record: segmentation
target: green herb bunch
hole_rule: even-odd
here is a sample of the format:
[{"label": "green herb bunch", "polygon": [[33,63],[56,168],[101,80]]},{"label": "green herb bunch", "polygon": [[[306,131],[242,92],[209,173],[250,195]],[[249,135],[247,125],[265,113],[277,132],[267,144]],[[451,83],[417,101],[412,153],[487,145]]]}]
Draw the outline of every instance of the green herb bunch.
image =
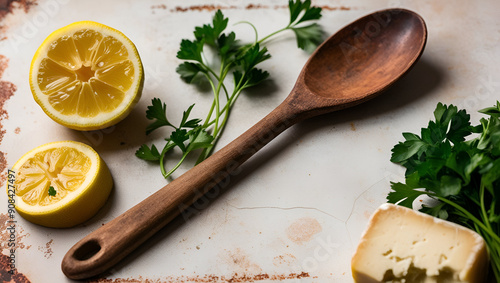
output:
[{"label": "green herb bunch", "polygon": [[[210,84],[213,94],[213,102],[205,119],[189,119],[194,103],[184,112],[180,123],[177,127],[168,121],[167,116],[166,105],[158,98],[154,98],[146,113],[146,118],[153,121],[146,129],[146,135],[162,127],[171,127],[172,131],[161,151],[154,145],[148,146],[144,143],[136,152],[136,156],[145,160],[159,162],[162,175],[166,178],[172,174],[182,163],[190,153],[196,150],[200,151],[197,163],[201,162],[210,155],[226,124],[231,108],[243,90],[259,84],[269,77],[269,73],[255,66],[272,57],[263,43],[282,32],[290,30],[295,33],[298,47],[307,51],[311,51],[322,42],[323,33],[319,24],[310,22],[321,18],[321,8],[311,6],[311,0],[289,0],[290,19],[287,26],[270,34],[262,39],[258,37],[257,29],[251,24],[247,22],[242,22],[250,25],[255,32],[255,41],[248,44],[241,44],[234,32],[225,32],[228,25],[228,20],[219,9],[215,14],[211,24],[206,24],[200,27],[195,27],[194,34],[194,40],[182,39],[180,49],[177,53],[177,58],[185,61],[177,67],[176,71],[185,82],[191,84],[204,80]],[[166,154],[177,147],[183,152],[180,159],[170,170],[166,169]],[[218,58],[212,62],[208,62],[206,54],[209,50]],[[233,81],[230,89],[228,81]]]},{"label": "green herb bunch", "polygon": [[480,125],[472,126],[470,122],[470,115],[452,105],[448,106],[439,103],[434,112],[435,121],[430,121],[427,128],[421,128],[421,136],[411,133],[402,133],[406,141],[396,144],[392,150],[391,161],[406,166],[405,183],[391,183],[392,192],[387,195],[387,201],[411,208],[413,203],[418,196],[425,195],[438,201],[436,206],[423,206],[422,212],[460,224],[476,231],[485,239],[490,253],[492,268],[496,280],[500,283],[500,200],[496,200],[500,195],[500,102],[495,106],[478,111],[489,116],[480,120]]}]

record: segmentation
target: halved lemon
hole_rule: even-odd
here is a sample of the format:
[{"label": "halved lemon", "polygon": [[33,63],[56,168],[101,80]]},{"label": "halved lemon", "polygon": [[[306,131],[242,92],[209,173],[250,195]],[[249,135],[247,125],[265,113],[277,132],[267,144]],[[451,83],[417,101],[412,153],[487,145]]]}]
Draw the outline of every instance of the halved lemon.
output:
[{"label": "halved lemon", "polygon": [[117,30],[99,23],[90,21],[83,21],[74,23],[57,30],[48,36],[37,50],[31,63],[29,79],[32,93],[36,101],[47,115],[57,122],[72,129],[88,131],[105,128],[117,123],[126,117],[140,98],[144,81],[143,69],[140,57],[134,44],[124,34]]},{"label": "halved lemon", "polygon": [[97,213],[107,200],[113,185],[112,177],[106,164],[94,149],[83,143],[72,141],[62,141],[45,144],[30,151],[20,158],[14,165],[12,169],[15,173],[15,206],[17,211],[22,217],[31,222],[48,227],[71,227],[84,222]]}]

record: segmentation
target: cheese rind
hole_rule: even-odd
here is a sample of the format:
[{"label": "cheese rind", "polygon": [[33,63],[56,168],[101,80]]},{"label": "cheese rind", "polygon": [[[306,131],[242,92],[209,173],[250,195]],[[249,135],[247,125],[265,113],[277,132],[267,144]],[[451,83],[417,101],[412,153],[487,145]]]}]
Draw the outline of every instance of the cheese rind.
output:
[{"label": "cheese rind", "polygon": [[437,282],[464,282],[477,283],[485,281],[488,268],[488,255],[486,245],[482,237],[475,232],[460,225],[439,219],[417,211],[393,204],[384,204],[373,214],[351,261],[352,272],[355,282],[360,283],[385,282]]}]

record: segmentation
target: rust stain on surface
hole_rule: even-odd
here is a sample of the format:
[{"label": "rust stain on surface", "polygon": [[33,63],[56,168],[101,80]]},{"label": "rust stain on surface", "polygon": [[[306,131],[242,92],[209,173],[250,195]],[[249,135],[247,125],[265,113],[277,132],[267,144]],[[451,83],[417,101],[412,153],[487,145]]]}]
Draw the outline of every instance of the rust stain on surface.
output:
[{"label": "rust stain on surface", "polygon": [[[17,89],[17,88],[13,83],[5,81],[0,81],[0,120],[5,119],[3,118],[8,118],[8,115],[4,108],[5,103],[14,93]],[[1,138],[0,137],[0,142],[1,142]],[[0,136],[1,137],[4,137],[2,136],[4,135]]]},{"label": "rust stain on surface", "polygon": [[356,131],[357,130],[355,125],[352,121],[350,124],[350,126],[352,131]]},{"label": "rust stain on surface", "polygon": [[295,256],[291,254],[283,254],[285,255],[280,255],[273,258],[273,263],[275,266],[286,265],[290,266],[291,265],[297,261],[295,260],[297,260]]},{"label": "rust stain on surface", "polygon": [[0,79],[3,75],[3,74],[8,66],[8,58],[4,57],[6,56],[0,55]]},{"label": "rust stain on surface", "polygon": [[212,5],[194,5],[192,6],[184,7],[178,6],[173,9],[169,10],[172,12],[180,12],[197,11],[201,12],[202,11],[209,11],[209,12],[217,10],[233,9],[237,9],[237,7],[236,6],[232,6]]},{"label": "rust stain on surface", "polygon": [[164,4],[160,4],[158,5],[154,5],[150,7],[153,9],[163,9],[163,10],[167,9],[167,6]]},{"label": "rust stain on surface", "polygon": [[50,258],[53,254],[52,246],[53,242],[53,239],[50,240],[50,241],[45,244],[45,246],[40,246],[39,245],[38,250],[43,252],[45,258]]},{"label": "rust stain on surface", "polygon": [[287,237],[294,242],[298,244],[302,244],[312,239],[313,236],[318,233],[322,230],[320,223],[314,218],[305,217],[299,219],[294,222],[286,229]]},{"label": "rust stain on surface", "polygon": [[6,171],[5,171],[7,167],[7,161],[4,152],[1,152],[0,150],[0,187],[3,187],[3,183],[5,182],[6,178]]},{"label": "rust stain on surface", "polygon": [[266,280],[269,281],[281,281],[295,279],[307,278],[311,276],[305,272],[300,273],[280,274],[269,274],[265,273],[253,275],[241,275],[236,273],[230,276],[221,276],[208,274],[206,275],[184,276],[169,276],[158,279],[150,279],[141,277],[135,278],[99,279],[88,281],[90,283],[186,283],[190,282],[203,283],[228,282],[232,283],[241,282],[254,282]]},{"label": "rust stain on surface", "polygon": [[265,5],[259,4],[250,4],[246,6],[245,9],[249,10],[254,9],[267,9],[270,7]]},{"label": "rust stain on surface", "polygon": [[262,268],[255,263],[251,261],[250,256],[244,251],[238,248],[233,251],[225,251],[225,254],[222,255],[222,259],[224,260],[225,264],[229,266],[231,270],[235,271],[237,273],[243,273],[258,274],[262,273]]},{"label": "rust stain on surface", "polygon": [[319,6],[324,10],[334,11],[338,10],[343,11],[348,11],[353,9],[354,8],[343,6],[334,6],[322,5],[324,6]]},{"label": "rust stain on surface", "polygon": [[17,269],[11,269],[10,262],[10,257],[6,255],[2,254],[0,254],[0,278],[1,282],[12,283],[31,283],[31,281],[23,274],[18,272]]},{"label": "rust stain on surface", "polygon": [[[5,81],[0,80],[0,143],[1,144],[6,131],[3,128],[3,123],[2,123],[4,119],[8,119],[8,113],[4,108],[6,101],[10,99],[14,94],[17,88],[13,83]],[[6,179],[6,170],[7,166],[6,153],[0,151],[0,187],[2,187]],[[3,75],[8,66],[8,58],[0,54],[0,79]]]},{"label": "rust stain on surface", "polygon": [[[7,221],[11,220],[8,214],[3,214],[3,212],[0,216],[0,253],[5,250],[9,250],[13,247],[8,246],[11,235],[9,230],[7,230],[10,224]],[[24,244],[24,240],[30,233],[25,233],[24,229],[18,224],[16,224],[16,228],[15,247],[17,249],[30,249],[32,246]]]},{"label": "rust stain on surface", "polygon": [[15,8],[22,8],[26,13],[29,12],[30,8],[35,5],[37,5],[36,0],[0,0],[0,21],[7,13],[12,13]]},{"label": "rust stain on surface", "polygon": [[[26,14],[30,10],[32,6],[37,5],[36,0],[0,0],[0,22],[2,22],[5,17],[9,14],[13,13],[15,9],[23,9]],[[6,39],[5,38],[2,34],[5,30],[6,27],[2,24],[0,24],[0,40]]]},{"label": "rust stain on surface", "polygon": [[[183,12],[196,11],[200,12],[205,11],[211,12],[217,10],[242,9],[250,10],[265,9],[289,9],[288,5],[279,5],[271,6],[259,4],[249,4],[245,6],[238,6],[232,5],[228,6],[220,5],[203,5],[181,6],[177,6],[169,11],[174,12]],[[324,5],[320,6],[323,10],[330,11],[338,11],[336,10],[345,11],[349,11],[355,8],[343,6],[334,6]],[[151,7],[154,9],[166,9],[165,5],[157,5]]]},{"label": "rust stain on surface", "polygon": [[[18,271],[16,262],[17,258],[13,259],[14,266],[11,266],[11,259],[9,255],[11,254],[11,249],[17,250],[26,248],[27,250],[31,246],[26,246],[23,242],[24,238],[30,234],[24,234],[24,229],[17,224],[16,224],[15,228],[14,241],[11,236],[11,232],[7,228],[11,225],[6,221],[11,220],[7,214],[0,214],[0,282],[17,283],[30,283],[30,280],[23,274]],[[8,255],[2,254],[7,253]]]}]

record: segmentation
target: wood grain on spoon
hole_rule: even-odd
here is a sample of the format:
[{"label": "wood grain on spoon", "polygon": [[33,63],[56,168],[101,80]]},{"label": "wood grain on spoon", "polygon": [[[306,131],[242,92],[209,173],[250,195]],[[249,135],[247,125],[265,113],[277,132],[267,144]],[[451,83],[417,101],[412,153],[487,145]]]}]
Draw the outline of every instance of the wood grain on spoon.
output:
[{"label": "wood grain on spoon", "polygon": [[251,156],[275,137],[292,125],[306,118],[353,106],[374,97],[391,85],[409,70],[422,54],[427,38],[427,31],[423,19],[411,11],[400,9],[388,9],[368,15],[350,24],[325,41],[313,54],[302,70],[293,89],[285,101],[268,115],[235,140],[143,201],[81,240],[70,249],[62,261],[62,270],[67,277],[74,279],[84,279],[100,274],[114,265],[163,227],[205,193],[219,184],[227,181],[238,172],[238,167]]}]

